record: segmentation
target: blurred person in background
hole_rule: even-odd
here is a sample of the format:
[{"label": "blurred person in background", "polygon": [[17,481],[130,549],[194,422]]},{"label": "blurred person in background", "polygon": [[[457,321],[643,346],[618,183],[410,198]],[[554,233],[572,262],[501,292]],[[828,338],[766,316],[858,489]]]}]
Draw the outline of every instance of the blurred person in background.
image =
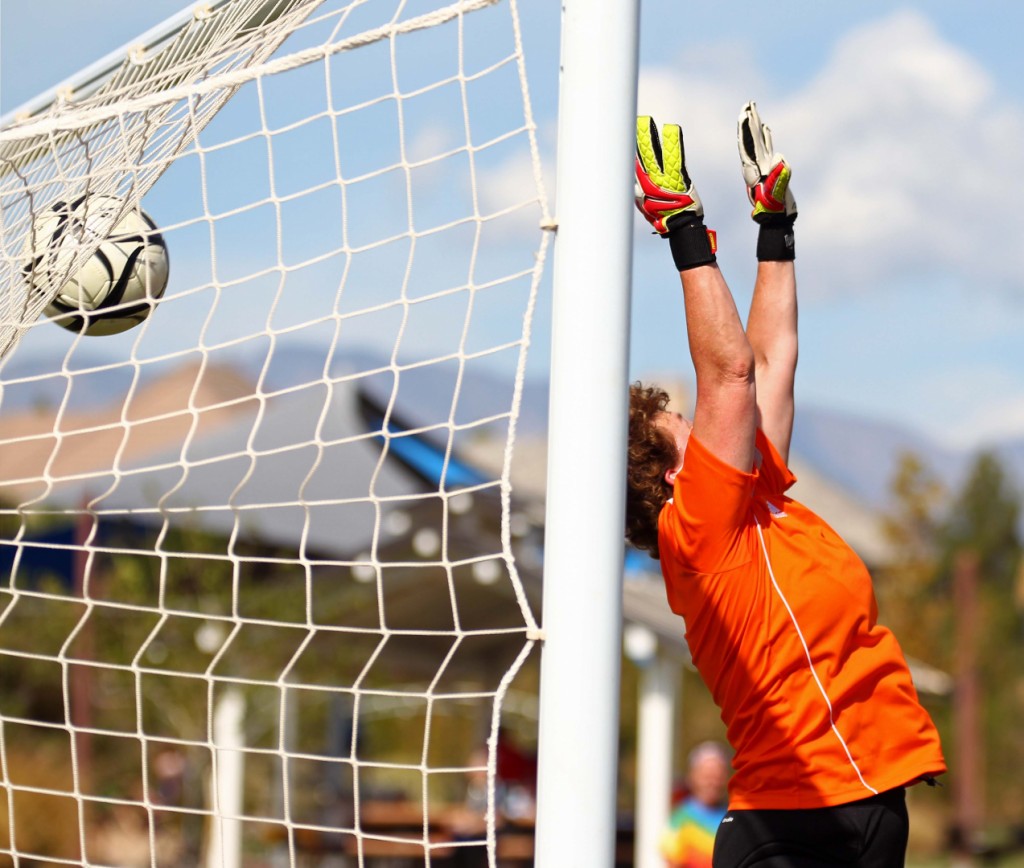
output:
[{"label": "blurred person in background", "polygon": [[686,795],[673,811],[666,831],[662,837],[661,851],[669,868],[711,868],[715,834],[727,810],[727,785],[730,771],[728,752],[719,742],[707,741],[696,746],[689,754]]}]

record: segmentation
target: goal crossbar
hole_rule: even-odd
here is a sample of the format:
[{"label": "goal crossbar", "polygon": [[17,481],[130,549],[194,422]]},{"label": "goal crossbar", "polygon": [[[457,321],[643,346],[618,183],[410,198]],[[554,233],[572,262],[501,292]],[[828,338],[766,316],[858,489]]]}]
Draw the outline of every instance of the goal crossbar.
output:
[{"label": "goal crossbar", "polygon": [[[174,52],[165,53],[171,42],[184,28],[196,21],[202,27],[191,39],[189,49],[192,54],[198,54],[206,48],[212,36],[213,28],[210,24],[217,12],[232,0],[211,0],[182,10],[62,81],[0,116],[0,131],[44,113],[56,104],[64,106],[85,100],[100,90],[127,61],[140,66],[140,80],[159,75]],[[235,39],[254,29],[273,22],[301,0],[265,0],[263,6],[253,12],[236,32]]]}]

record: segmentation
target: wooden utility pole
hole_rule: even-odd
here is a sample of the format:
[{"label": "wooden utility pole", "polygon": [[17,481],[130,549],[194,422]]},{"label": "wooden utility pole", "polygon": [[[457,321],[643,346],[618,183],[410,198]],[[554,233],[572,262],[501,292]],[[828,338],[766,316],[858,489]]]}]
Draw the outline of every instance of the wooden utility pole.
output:
[{"label": "wooden utility pole", "polygon": [[954,743],[956,763],[952,776],[955,816],[954,857],[958,865],[973,865],[973,855],[984,813],[983,764],[980,719],[980,689],[977,656],[978,626],[978,558],[975,552],[965,550],[958,553],[954,563],[953,586],[955,629]]}]

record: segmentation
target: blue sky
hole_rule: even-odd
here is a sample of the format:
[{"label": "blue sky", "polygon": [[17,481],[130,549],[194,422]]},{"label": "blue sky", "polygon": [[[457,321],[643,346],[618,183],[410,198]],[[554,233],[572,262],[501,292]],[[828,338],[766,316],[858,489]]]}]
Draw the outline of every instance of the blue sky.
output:
[{"label": "blue sky", "polygon": [[[704,200],[708,224],[718,228],[723,268],[744,310],[753,276],[754,231],[746,221],[731,133],[741,101],[753,96],[794,168],[793,187],[800,209],[797,231],[802,343],[797,398],[909,424],[947,442],[973,446],[990,438],[1024,433],[1024,256],[1019,240],[1024,230],[1012,190],[1024,132],[1024,67],[1015,37],[1024,22],[1024,7],[1007,2],[822,4],[808,1],[772,3],[769,22],[763,4],[733,3],[688,6],[685,48],[659,33],[657,10],[669,15],[667,5],[644,8],[640,109],[657,117],[679,119],[688,133],[689,167]],[[679,317],[645,318],[645,305],[678,311],[675,291],[647,261],[658,241],[638,239],[634,335],[643,335],[644,346],[664,347],[672,341]],[[659,360],[641,358],[652,351],[636,349],[637,366],[661,370]]]},{"label": "blue sky", "polygon": [[[719,231],[720,261],[743,311],[753,279],[755,231],[748,219],[735,148],[734,121],[742,101],[754,97],[794,170],[793,186],[800,208],[797,235],[802,347],[797,399],[905,423],[948,443],[975,446],[993,438],[1024,434],[1024,210],[1019,206],[1019,165],[1024,132],[1024,67],[1018,43],[1024,24],[1024,6],[1015,0],[831,3],[809,0],[779,0],[769,6],[749,0],[704,5],[657,0],[643,3],[639,108],[662,121],[679,121],[686,134],[690,170],[705,203],[708,224]],[[132,1],[0,0],[0,110],[7,111],[182,8],[179,0]],[[636,224],[632,374],[688,374],[680,291],[664,245],[645,231],[639,217]],[[550,165],[555,133],[558,4],[545,0],[522,0],[525,40],[541,143]],[[537,342],[547,340],[543,305]]]}]

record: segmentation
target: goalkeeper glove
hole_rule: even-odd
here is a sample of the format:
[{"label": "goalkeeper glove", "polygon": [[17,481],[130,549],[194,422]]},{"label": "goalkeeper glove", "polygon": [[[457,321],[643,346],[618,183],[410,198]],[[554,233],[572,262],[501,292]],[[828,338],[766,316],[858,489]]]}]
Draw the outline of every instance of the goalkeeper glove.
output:
[{"label": "goalkeeper glove", "polygon": [[678,125],[667,124],[662,128],[663,141],[659,136],[656,124],[650,116],[638,116],[636,124],[635,190],[636,206],[658,234],[669,239],[675,266],[680,271],[715,262],[716,239],[714,233],[704,228],[702,203],[686,170],[681,130]]},{"label": "goalkeeper glove", "polygon": [[781,154],[775,153],[770,128],[761,122],[755,103],[751,101],[744,105],[738,120],[737,135],[743,177],[746,184],[748,197],[753,207],[751,216],[760,225],[757,256],[760,261],[791,260],[795,258],[793,224],[797,216],[797,207],[790,188],[791,168]]}]

